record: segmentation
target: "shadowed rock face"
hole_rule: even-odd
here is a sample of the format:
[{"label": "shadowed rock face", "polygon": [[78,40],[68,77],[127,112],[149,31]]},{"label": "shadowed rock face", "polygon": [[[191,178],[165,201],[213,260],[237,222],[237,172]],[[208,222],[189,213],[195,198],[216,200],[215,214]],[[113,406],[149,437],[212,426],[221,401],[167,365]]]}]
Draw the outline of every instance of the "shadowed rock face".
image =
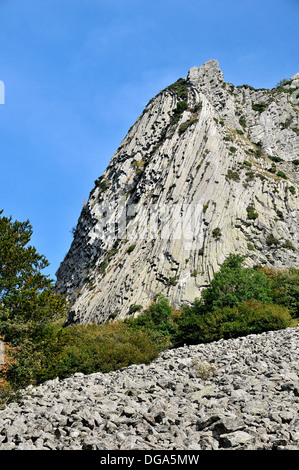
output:
[{"label": "shadowed rock face", "polygon": [[146,307],[156,293],[163,292],[174,307],[194,300],[211,279],[229,253],[241,253],[247,255],[246,265],[264,264],[277,267],[299,267],[298,246],[298,216],[299,100],[299,73],[281,87],[270,90],[257,90],[247,85],[236,87],[225,82],[217,61],[211,60],[202,66],[190,68],[186,79],[180,79],[153,98],[130,130],[113,156],[105,172],[97,181],[79,218],[72,245],[57,273],[57,292],[66,294],[72,303],[71,320],[83,322],[103,322],[111,315],[124,318],[139,306]]}]

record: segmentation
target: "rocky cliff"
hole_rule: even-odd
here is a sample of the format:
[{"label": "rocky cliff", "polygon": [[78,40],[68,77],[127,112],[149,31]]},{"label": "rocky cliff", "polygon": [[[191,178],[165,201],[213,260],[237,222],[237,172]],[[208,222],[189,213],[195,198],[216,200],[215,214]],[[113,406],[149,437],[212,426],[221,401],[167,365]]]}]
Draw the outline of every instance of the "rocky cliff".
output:
[{"label": "rocky cliff", "polygon": [[148,305],[156,293],[163,292],[174,307],[194,300],[211,279],[229,253],[241,253],[247,255],[246,264],[250,266],[261,264],[278,267],[299,266],[298,239],[299,205],[298,201],[299,125],[299,73],[271,90],[254,88],[248,85],[238,86],[225,82],[217,61],[212,60],[199,67],[190,68],[187,76],[166,88],[150,101],[113,156],[104,174],[97,179],[78,221],[71,246],[57,273],[57,292],[67,295],[72,304],[71,320],[83,322],[101,322],[111,318],[122,318]]}]

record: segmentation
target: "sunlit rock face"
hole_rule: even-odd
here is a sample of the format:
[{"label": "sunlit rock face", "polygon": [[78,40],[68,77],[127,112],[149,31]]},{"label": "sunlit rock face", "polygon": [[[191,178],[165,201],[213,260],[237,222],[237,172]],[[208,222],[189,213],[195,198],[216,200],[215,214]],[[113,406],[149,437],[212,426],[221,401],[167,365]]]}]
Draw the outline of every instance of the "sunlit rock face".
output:
[{"label": "sunlit rock face", "polygon": [[217,61],[211,60],[202,66],[190,68],[187,77],[169,86],[150,101],[116,151],[103,175],[97,179],[78,221],[71,246],[57,273],[57,292],[66,294],[71,304],[70,321],[101,323],[109,318],[122,318],[139,312],[148,306],[157,293],[164,293],[175,308],[200,297],[202,289],[207,286],[229,253],[240,253],[247,256],[245,263],[249,266],[260,264],[277,267],[299,267],[298,244],[298,225],[299,102],[299,73],[273,90],[258,89],[245,85],[236,87],[225,82]]}]

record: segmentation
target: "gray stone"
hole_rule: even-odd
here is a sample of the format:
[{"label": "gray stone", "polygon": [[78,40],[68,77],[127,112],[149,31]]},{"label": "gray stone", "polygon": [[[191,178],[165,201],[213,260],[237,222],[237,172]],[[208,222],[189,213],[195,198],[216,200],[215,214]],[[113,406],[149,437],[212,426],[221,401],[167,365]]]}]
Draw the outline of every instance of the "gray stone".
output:
[{"label": "gray stone", "polygon": [[[11,402],[0,413],[1,425],[0,450],[24,449],[41,450],[108,450],[112,449],[143,450],[156,449],[201,450],[238,449],[255,450],[299,450],[298,420],[299,400],[291,390],[283,390],[280,384],[293,382],[298,371],[299,357],[299,329],[296,327],[230,340],[179,348],[164,352],[151,364],[126,368],[106,374],[76,375],[63,380],[40,384],[17,406]],[[213,375],[206,381],[195,375],[190,376],[188,367],[169,367],[170,364],[186,364],[195,357],[199,360],[213,361],[217,367],[217,374]],[[256,365],[261,361],[268,364],[269,375],[253,370],[252,362],[244,360],[251,355]],[[67,404],[61,402],[62,397],[76,397],[80,395],[85,400],[69,399]],[[34,398],[35,389],[43,403],[39,407]],[[238,379],[235,373],[236,363],[243,374]],[[126,394],[133,384],[138,393]],[[284,368],[281,369],[280,357],[284,357]],[[280,383],[276,390],[272,388],[274,382]],[[161,387],[171,383],[172,387]],[[130,383],[129,389],[123,386]]]},{"label": "gray stone", "polygon": [[249,442],[253,441],[254,437],[246,432],[242,431],[236,431],[231,433],[222,435],[220,436],[219,443],[220,447],[226,448],[231,447],[243,446],[248,444]]}]

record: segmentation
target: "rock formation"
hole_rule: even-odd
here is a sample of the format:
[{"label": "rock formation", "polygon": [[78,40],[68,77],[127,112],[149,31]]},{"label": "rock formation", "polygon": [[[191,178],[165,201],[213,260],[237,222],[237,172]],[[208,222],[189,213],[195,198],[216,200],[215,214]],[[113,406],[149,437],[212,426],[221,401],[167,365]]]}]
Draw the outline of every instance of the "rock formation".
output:
[{"label": "rock formation", "polygon": [[148,306],[154,296],[160,292],[166,295],[172,305],[177,308],[199,296],[229,253],[241,253],[247,255],[246,262],[249,267],[258,264],[279,267],[299,267],[298,244],[298,214],[299,112],[299,73],[271,90],[254,88],[248,85],[236,86],[225,82],[217,61],[211,60],[202,66],[190,68],[186,79],[180,79],[162,91],[150,101],[113,156],[103,175],[97,179],[79,218],[70,249],[57,272],[57,292],[66,294],[72,305],[70,321],[101,323],[109,318],[123,318]]}]

